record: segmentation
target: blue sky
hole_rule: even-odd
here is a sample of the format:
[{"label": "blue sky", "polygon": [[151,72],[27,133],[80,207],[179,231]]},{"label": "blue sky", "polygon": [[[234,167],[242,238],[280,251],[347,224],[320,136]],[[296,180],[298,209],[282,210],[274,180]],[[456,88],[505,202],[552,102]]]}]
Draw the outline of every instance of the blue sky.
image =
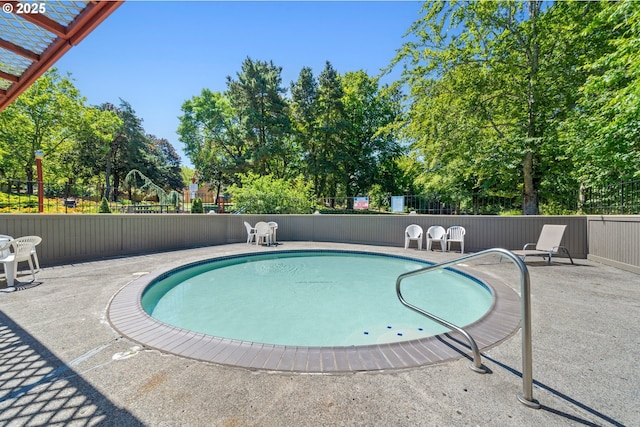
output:
[{"label": "blue sky", "polygon": [[[181,156],[183,164],[190,166],[190,162],[184,155],[176,133],[182,103],[206,88],[216,91],[226,91],[226,76],[235,78],[246,56],[256,60],[271,61],[282,68],[283,85],[288,87],[304,66],[311,67],[317,78],[328,59],[340,74],[361,69],[373,76],[386,66],[405,40],[403,36],[413,21],[418,19],[421,3],[413,1],[372,1],[281,2],[155,1],[127,1],[77,46],[73,47],[56,65],[61,72],[71,72],[76,86],[90,104],[119,103],[119,97],[130,103],[143,123],[146,132],[170,141]],[[397,74],[386,77],[387,83],[396,78]]]}]

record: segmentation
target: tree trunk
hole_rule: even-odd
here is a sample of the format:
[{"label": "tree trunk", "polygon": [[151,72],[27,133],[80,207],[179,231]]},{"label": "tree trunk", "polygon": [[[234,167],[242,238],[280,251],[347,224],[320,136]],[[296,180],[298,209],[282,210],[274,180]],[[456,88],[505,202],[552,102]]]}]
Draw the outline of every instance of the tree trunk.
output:
[{"label": "tree trunk", "polygon": [[539,65],[539,52],[540,48],[538,39],[539,35],[536,23],[540,12],[541,2],[537,0],[529,2],[529,17],[532,24],[529,49],[527,53],[529,65],[527,106],[528,110],[527,137],[526,145],[527,149],[523,163],[523,177],[524,181],[523,204],[523,215],[535,215],[539,214],[537,191],[536,184],[534,178],[534,156],[535,148],[533,145],[537,143],[541,135],[537,128],[538,127],[537,118],[537,102],[536,98],[537,84],[537,76]]},{"label": "tree trunk", "polygon": [[523,204],[523,215],[536,215],[539,213],[538,208],[538,204],[537,191],[534,184],[533,173],[533,152],[528,152],[525,156],[523,164],[524,185]]},{"label": "tree trunk", "polygon": [[120,185],[120,176],[117,174],[119,173],[114,173],[114,182],[112,194],[113,195],[112,199],[113,203],[117,201],[119,185]]},{"label": "tree trunk", "polygon": [[106,169],[105,174],[105,192],[103,196],[103,197],[109,200],[110,195],[111,191],[110,179],[111,171],[111,153],[109,153],[107,159]]},{"label": "tree trunk", "polygon": [[27,179],[27,194],[29,195],[33,195],[34,193],[34,187],[33,183],[34,181],[33,170],[33,166],[30,162],[26,167],[25,171]]}]

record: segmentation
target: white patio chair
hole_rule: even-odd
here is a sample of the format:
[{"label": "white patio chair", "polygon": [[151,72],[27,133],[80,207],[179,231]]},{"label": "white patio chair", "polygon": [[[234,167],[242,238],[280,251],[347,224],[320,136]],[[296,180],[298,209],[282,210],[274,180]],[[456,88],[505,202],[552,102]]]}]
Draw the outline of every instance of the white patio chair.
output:
[{"label": "white patio chair", "polygon": [[271,229],[268,223],[262,221],[255,224],[255,228],[256,232],[255,234],[256,238],[256,245],[264,243],[265,244],[270,245],[271,241]]},{"label": "white patio chair", "polygon": [[244,221],[244,225],[246,229],[247,233],[247,245],[255,239],[255,228],[250,225],[247,221]]},{"label": "white patio chair", "polygon": [[460,226],[452,226],[447,229],[447,238],[446,243],[447,247],[447,251],[450,251],[451,247],[451,242],[456,242],[460,243],[461,253],[464,253],[464,240],[466,231],[464,227]]},{"label": "white patio chair", "polygon": [[18,272],[18,266],[20,262],[28,262],[32,278],[31,283],[36,280],[36,269],[34,268],[32,252],[34,248],[33,238],[38,236],[27,236],[22,238],[18,238],[10,241],[0,248],[0,253],[6,253],[6,247],[10,248],[10,253],[7,255],[0,258],[0,263],[4,264],[4,269],[6,274],[7,284],[9,287],[14,286],[14,282]]},{"label": "white patio chair", "polygon": [[422,244],[424,231],[419,225],[415,224],[410,224],[405,230],[405,244],[404,248],[407,249],[411,241],[416,241],[420,251],[422,248]]},{"label": "white patio chair", "polygon": [[[544,224],[537,243],[529,243],[525,244],[522,250],[511,251],[520,257],[521,255],[523,262],[527,256],[542,256],[544,259],[548,257],[547,264],[550,265],[553,254],[556,254],[560,251],[565,252],[573,265],[574,263],[568,249],[560,244],[562,240],[566,225],[556,225]],[[532,249],[527,249],[531,246],[535,247]]]},{"label": "white patio chair", "polygon": [[447,235],[446,230],[441,226],[432,226],[428,228],[426,236],[427,246],[426,250],[431,250],[432,244],[434,242],[440,242],[441,250],[444,252],[446,251],[446,247]]},{"label": "white patio chair", "polygon": [[271,244],[278,245],[276,237],[277,233],[278,225],[277,223],[273,221],[269,221],[268,224],[271,230]]},{"label": "white patio chair", "polygon": [[42,238],[39,236],[24,236],[19,238],[21,241],[30,242],[32,245],[31,251],[31,255],[35,269],[36,274],[40,270],[39,261],[37,254],[36,246],[42,242]]}]

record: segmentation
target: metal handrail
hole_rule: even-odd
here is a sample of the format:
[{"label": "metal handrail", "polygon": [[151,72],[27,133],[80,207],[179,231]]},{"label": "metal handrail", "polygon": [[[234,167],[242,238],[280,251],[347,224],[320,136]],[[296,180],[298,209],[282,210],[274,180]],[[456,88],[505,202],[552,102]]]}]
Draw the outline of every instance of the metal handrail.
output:
[{"label": "metal handrail", "polygon": [[493,248],[422,268],[402,274],[396,279],[396,293],[402,304],[436,322],[460,333],[469,341],[474,357],[471,369],[480,373],[485,373],[487,368],[482,365],[480,352],[473,338],[463,329],[449,322],[423,310],[407,302],[403,297],[401,291],[401,283],[403,279],[436,270],[442,269],[470,260],[482,257],[491,254],[499,254],[510,259],[518,268],[520,272],[521,296],[522,363],[523,392],[517,394],[518,401],[531,408],[537,409],[541,406],[533,397],[532,355],[531,332],[531,316],[530,279],[528,269],[522,260],[510,251],[500,248]]}]

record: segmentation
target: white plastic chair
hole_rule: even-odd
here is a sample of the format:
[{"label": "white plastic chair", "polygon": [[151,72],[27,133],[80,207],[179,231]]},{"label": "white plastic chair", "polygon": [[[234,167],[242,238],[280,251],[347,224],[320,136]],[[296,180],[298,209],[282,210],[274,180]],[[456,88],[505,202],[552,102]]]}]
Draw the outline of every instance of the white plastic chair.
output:
[{"label": "white plastic chair", "polygon": [[271,243],[276,245],[277,246],[278,245],[276,237],[278,226],[279,225],[275,222],[273,221],[269,221],[268,224],[270,228],[271,232]]},{"label": "white plastic chair", "polygon": [[256,245],[263,243],[269,245],[271,244],[271,229],[268,223],[260,221],[262,222],[257,222],[255,226],[256,234],[255,232],[256,240]]},{"label": "white plastic chair", "polygon": [[461,253],[464,253],[464,239],[466,231],[464,227],[460,226],[452,226],[447,229],[447,241],[446,239],[447,250],[449,251],[451,246],[451,242],[456,242],[460,243]]},{"label": "white plastic chair", "polygon": [[427,245],[427,250],[431,250],[432,244],[434,242],[440,242],[441,249],[444,253],[446,251],[447,233],[443,226],[432,226],[428,228],[426,237]]},{"label": "white plastic chair", "polygon": [[247,244],[251,243],[255,238],[255,228],[250,225],[247,221],[244,221],[244,223],[247,233]]},{"label": "white plastic chair", "polygon": [[405,244],[404,248],[407,249],[411,241],[417,241],[418,249],[421,250],[422,248],[422,244],[424,231],[419,225],[415,224],[410,224],[405,230]]},{"label": "white plastic chair", "polygon": [[29,242],[32,244],[31,255],[35,269],[36,273],[40,271],[39,260],[37,255],[36,246],[40,244],[42,240],[42,238],[38,236],[25,236],[18,238],[22,241]]},{"label": "white plastic chair", "polygon": [[10,241],[0,248],[0,252],[5,252],[6,248],[10,248],[10,253],[7,255],[0,258],[0,263],[4,264],[4,269],[6,274],[7,284],[9,287],[14,286],[14,281],[18,272],[18,264],[21,262],[28,262],[31,273],[33,278],[31,282],[36,281],[36,271],[33,261],[34,242],[40,243],[41,238],[37,236],[24,236]]}]

